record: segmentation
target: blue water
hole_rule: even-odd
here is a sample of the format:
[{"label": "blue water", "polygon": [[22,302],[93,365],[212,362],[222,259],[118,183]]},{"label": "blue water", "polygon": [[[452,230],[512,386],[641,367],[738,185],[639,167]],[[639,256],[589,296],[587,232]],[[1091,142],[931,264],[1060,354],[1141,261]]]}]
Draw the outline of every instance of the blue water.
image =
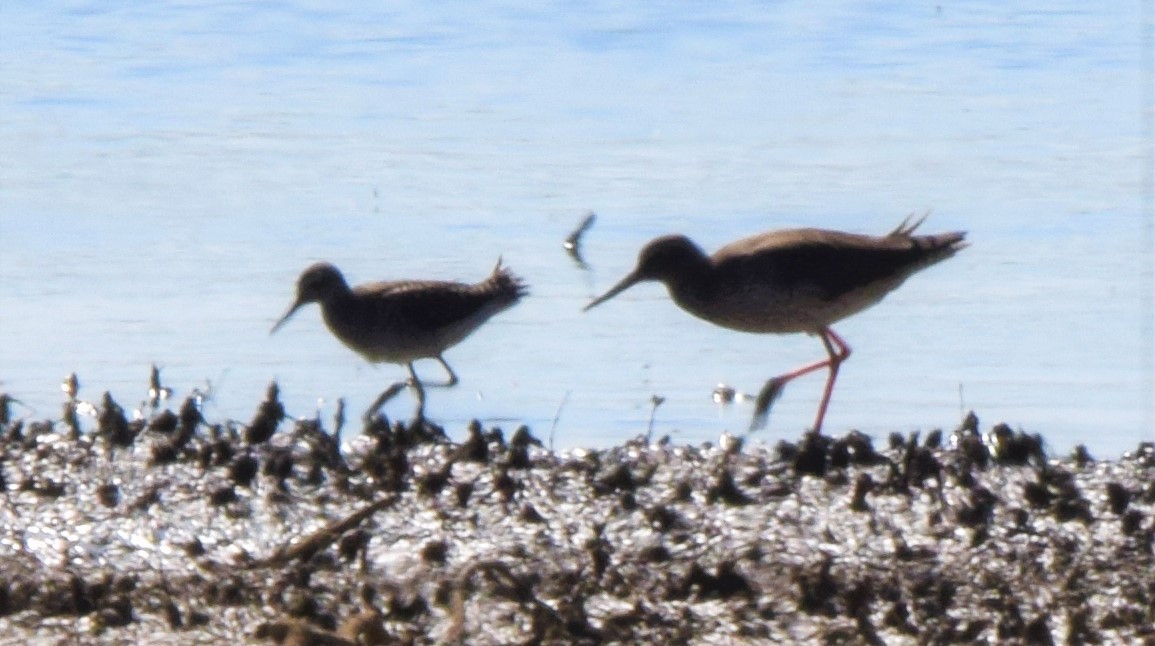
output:
[{"label": "blue water", "polygon": [[[1113,455],[1155,436],[1151,293],[1151,3],[1044,3],[758,3],[420,3],[320,2],[234,3],[5,3],[0,9],[0,388],[25,403],[14,412],[32,418],[58,415],[62,377],[78,372],[82,398],[97,400],[106,388],[128,408],[143,399],[152,362],[179,397],[212,383],[208,416],[247,419],[273,378],[293,415],[331,414],[337,396],[358,412],[404,371],[396,366],[369,366],[330,337],[312,307],[271,338],[268,329],[289,304],[298,272],[318,258],[336,263],[353,282],[394,278],[480,279],[499,257],[530,282],[533,295],[446,354],[463,381],[457,389],[430,391],[429,413],[456,434],[473,417],[508,426],[524,422],[559,446],[610,444],[645,431],[653,395],[663,396],[653,431],[693,443],[745,429],[751,405],[717,406],[709,395],[719,381],[755,393],[766,378],[825,355],[815,338],[750,336],[714,328],[677,310],[659,285],[643,285],[584,315],[581,307],[632,268],[638,248],[654,235],[682,231],[708,249],[766,229],[806,225],[882,234],[911,212],[933,209],[926,231],[967,229],[972,247],[915,277],[881,304],[836,328],[855,350],[839,378],[826,429],[858,428],[875,435],[956,425],[963,410],[1047,436],[1058,451],[1085,442],[1096,454]],[[811,422],[823,380],[817,375],[790,385],[758,439],[794,438]],[[560,243],[589,209],[600,216],[583,245],[592,270],[582,271],[563,252]],[[398,400],[386,412],[405,416],[410,401]],[[439,378],[432,362],[418,371]]]}]

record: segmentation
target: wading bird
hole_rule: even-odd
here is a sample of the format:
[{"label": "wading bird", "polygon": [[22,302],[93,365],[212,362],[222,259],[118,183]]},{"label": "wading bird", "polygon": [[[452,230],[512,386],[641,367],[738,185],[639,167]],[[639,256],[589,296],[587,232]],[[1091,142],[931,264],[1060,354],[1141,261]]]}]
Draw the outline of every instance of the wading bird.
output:
[{"label": "wading bird", "polygon": [[426,280],[408,280],[368,283],[350,288],[339,270],[331,264],[322,262],[310,266],[299,277],[295,301],[269,332],[274,334],[301,306],[314,302],[320,305],[323,318],[330,331],[345,345],[373,363],[384,362],[406,365],[409,375],[409,381],[395,383],[383,392],[365,413],[366,419],[407,385],[414,389],[418,403],[416,417],[424,418],[425,389],[414,371],[413,362],[423,358],[436,359],[448,374],[448,382],[430,386],[449,387],[458,384],[458,378],[442,356],[445,351],[463,340],[493,316],[513,306],[528,292],[523,281],[501,265],[500,258],[491,275],[476,284]]},{"label": "wading bird", "polygon": [[850,356],[851,349],[830,327],[833,323],[872,306],[916,272],[948,258],[966,246],[964,231],[919,236],[913,233],[925,217],[915,221],[906,220],[886,236],[873,236],[813,228],[772,231],[730,243],[709,256],[683,234],[655,238],[641,250],[635,269],[603,295],[584,307],[588,311],[641,281],[654,280],[664,283],[676,304],[693,315],[717,325],[744,332],[782,334],[800,332],[818,335],[829,356],[769,380],[759,394],[751,431],[764,425],[770,406],[790,380],[826,367],[829,373],[813,428],[820,432],[840,365]]}]

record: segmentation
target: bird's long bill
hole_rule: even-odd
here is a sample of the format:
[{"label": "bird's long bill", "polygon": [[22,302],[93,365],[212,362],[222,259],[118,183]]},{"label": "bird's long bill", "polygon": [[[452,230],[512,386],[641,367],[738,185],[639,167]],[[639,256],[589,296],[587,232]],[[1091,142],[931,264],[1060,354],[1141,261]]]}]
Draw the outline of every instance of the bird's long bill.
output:
[{"label": "bird's long bill", "polygon": [[587,311],[600,304],[612,298],[642,280],[635,271],[629,274],[608,291],[595,299],[582,309]]},{"label": "bird's long bill", "polygon": [[304,302],[298,300],[294,302],[286,312],[275,324],[270,331],[270,335],[276,333],[287,321],[304,303]]}]

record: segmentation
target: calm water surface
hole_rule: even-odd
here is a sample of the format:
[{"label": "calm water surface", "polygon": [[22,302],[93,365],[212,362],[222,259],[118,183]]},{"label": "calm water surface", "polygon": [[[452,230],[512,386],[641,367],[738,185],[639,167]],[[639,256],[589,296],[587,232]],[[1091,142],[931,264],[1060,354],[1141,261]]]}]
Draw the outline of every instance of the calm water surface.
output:
[{"label": "calm water surface", "polygon": [[[501,257],[532,285],[532,296],[446,355],[463,380],[457,389],[430,391],[429,412],[457,434],[472,417],[549,434],[555,416],[557,446],[610,444],[645,430],[653,394],[667,398],[656,414],[655,432],[694,443],[746,428],[750,405],[716,406],[709,395],[719,381],[752,393],[769,377],[825,354],[815,338],[744,335],[714,328],[679,311],[658,284],[640,286],[587,315],[580,307],[632,268],[638,248],[656,234],[684,232],[708,249],[768,228],[816,226],[882,234],[911,212],[933,209],[926,231],[967,229],[972,247],[917,276],[877,307],[836,327],[855,350],[839,377],[827,429],[885,433],[955,426],[962,410],[1045,434],[1060,451],[1083,441],[1097,454],[1114,455],[1153,435],[1151,270],[1150,3],[869,3],[850,10],[840,3],[470,3],[148,3],[129,6],[51,1],[0,6],[0,388],[23,401],[30,418],[57,415],[61,377],[75,370],[88,400],[108,389],[126,407],[143,400],[150,363],[180,395],[212,382],[209,416],[248,418],[273,378],[293,415],[330,414],[341,395],[357,413],[404,370],[368,365],[329,336],[313,307],[272,338],[268,329],[289,304],[298,272],[318,258],[333,261],[354,282],[411,276],[476,281]],[[796,437],[811,421],[823,381],[817,375],[790,385],[760,438]],[[600,216],[584,242],[588,272],[565,256],[560,243],[588,209]],[[386,411],[408,415],[407,398]],[[435,362],[418,370],[439,378]]]}]

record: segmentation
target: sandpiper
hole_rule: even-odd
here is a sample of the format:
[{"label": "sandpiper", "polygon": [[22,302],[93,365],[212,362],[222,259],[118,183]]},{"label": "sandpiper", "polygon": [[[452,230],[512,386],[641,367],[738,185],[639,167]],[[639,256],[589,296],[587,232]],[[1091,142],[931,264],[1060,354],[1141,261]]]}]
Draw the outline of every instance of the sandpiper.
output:
[{"label": "sandpiper", "polygon": [[296,300],[269,333],[274,333],[303,305],[314,302],[320,305],[324,321],[330,330],[341,342],[371,362],[386,362],[406,365],[410,377],[408,381],[395,383],[383,392],[364,414],[366,418],[406,386],[414,388],[418,404],[416,414],[419,420],[424,416],[425,391],[413,367],[414,360],[425,358],[437,359],[449,376],[445,384],[427,384],[436,387],[449,387],[458,383],[458,378],[442,356],[444,352],[464,339],[493,316],[516,304],[528,291],[524,281],[502,266],[500,258],[490,276],[475,284],[426,280],[408,280],[368,283],[350,288],[339,270],[330,263],[319,262],[306,269],[298,279]]},{"label": "sandpiper", "polygon": [[950,257],[966,246],[964,231],[927,235],[913,235],[925,216],[912,223],[910,217],[888,234],[880,237],[812,228],[771,231],[730,243],[709,256],[683,234],[655,238],[641,250],[636,268],[612,288],[585,307],[587,311],[641,281],[656,280],[665,284],[674,301],[684,310],[716,325],[745,332],[782,334],[803,332],[819,336],[829,356],[769,380],[760,393],[750,430],[763,426],[770,406],[790,380],[826,367],[829,373],[813,428],[820,431],[840,365],[852,350],[830,327],[833,323],[872,306],[917,271]]}]

